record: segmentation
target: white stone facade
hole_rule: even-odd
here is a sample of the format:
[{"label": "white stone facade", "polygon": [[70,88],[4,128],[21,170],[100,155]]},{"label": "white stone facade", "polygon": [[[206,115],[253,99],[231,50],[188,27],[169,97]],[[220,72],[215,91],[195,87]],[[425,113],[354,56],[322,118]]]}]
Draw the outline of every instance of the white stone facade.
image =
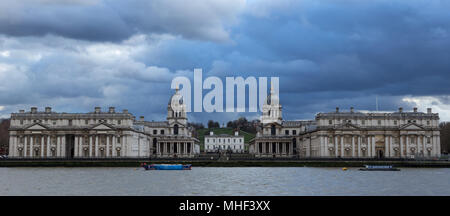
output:
[{"label": "white stone facade", "polygon": [[234,153],[243,153],[245,150],[244,140],[244,136],[239,135],[238,130],[237,132],[236,130],[234,135],[224,134],[215,135],[211,130],[210,134],[205,136],[204,139],[204,145],[205,143],[204,150],[206,152],[216,152],[219,150],[230,150]]},{"label": "white stone facade", "polygon": [[[379,112],[369,113],[355,112],[353,108],[346,112],[340,112],[337,107],[335,112],[317,114],[315,120],[303,121],[286,121],[281,118],[281,107],[277,99],[276,104],[271,104],[272,100],[266,100],[265,109],[272,112],[263,111],[261,125],[255,138],[250,142],[249,151],[257,157],[320,157],[343,158],[434,158],[440,157],[440,144],[439,115],[428,108],[426,113],[418,112],[416,107],[412,112],[404,112],[402,108],[395,112]],[[278,113],[273,109],[279,109]]]},{"label": "white stone facade", "polygon": [[180,99],[178,106],[182,107],[175,112],[169,101],[167,121],[159,122],[148,122],[142,117],[138,120],[126,110],[116,113],[114,107],[110,107],[107,112],[103,112],[100,107],[96,107],[94,112],[86,113],[54,113],[49,106],[43,111],[38,111],[36,107],[32,107],[30,112],[21,111],[11,114],[9,157],[61,158],[98,158],[121,157],[194,157],[198,148],[198,140],[192,137],[191,130],[187,126],[187,117],[178,89],[172,98],[176,97]]}]

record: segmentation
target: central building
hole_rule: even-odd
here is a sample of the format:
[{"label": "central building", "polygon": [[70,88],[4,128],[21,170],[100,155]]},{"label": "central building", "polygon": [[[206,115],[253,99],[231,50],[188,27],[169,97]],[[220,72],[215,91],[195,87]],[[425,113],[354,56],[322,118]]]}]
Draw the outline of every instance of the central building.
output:
[{"label": "central building", "polygon": [[335,112],[323,113],[317,113],[315,120],[301,121],[287,121],[282,119],[282,107],[279,102],[279,98],[271,88],[270,94],[264,104],[259,128],[255,138],[250,141],[249,152],[257,157],[267,157],[334,158],[438,158],[441,154],[440,145],[439,115],[428,108],[426,113],[420,112],[415,108],[410,112],[404,112],[401,107],[397,112],[379,112],[367,113],[357,112],[352,108],[346,112],[342,112],[337,107]]},{"label": "central building", "polygon": [[45,111],[39,111],[33,106],[29,112],[22,110],[17,113],[11,113],[9,152],[9,157],[58,158],[103,158],[126,157],[193,157],[199,153],[198,140],[192,136],[192,129],[188,127],[186,111],[182,96],[177,89],[169,102],[167,109],[167,120],[158,122],[150,121],[145,121],[143,115],[137,120],[127,109],[117,113],[114,107],[110,107],[107,112],[103,112],[100,107],[96,107],[94,112],[84,113],[54,113],[50,107],[45,108]]}]

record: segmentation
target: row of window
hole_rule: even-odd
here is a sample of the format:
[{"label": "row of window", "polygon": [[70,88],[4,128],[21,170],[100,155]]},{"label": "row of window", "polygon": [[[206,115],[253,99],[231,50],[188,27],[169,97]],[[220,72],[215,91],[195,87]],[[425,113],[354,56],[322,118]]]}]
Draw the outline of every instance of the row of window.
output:
[{"label": "row of window", "polygon": [[[93,123],[108,123],[108,120],[104,119],[95,120],[94,118]],[[33,123],[41,123],[44,121],[40,120],[33,120]],[[68,120],[68,125],[71,126],[73,125],[73,120]],[[90,120],[84,120],[85,124],[88,125]],[[24,124],[24,120],[20,120],[20,125],[22,125]],[[117,124],[120,125],[121,125],[121,120],[117,120]],[[55,125],[56,125],[57,121],[53,120],[52,124]],[[45,123],[47,124],[48,123],[48,119],[45,119],[44,122]],[[109,122],[113,122],[112,120]]]},{"label": "row of window", "polygon": [[[352,120],[343,120],[343,122],[353,123],[352,122]],[[416,123],[416,120],[408,120],[408,123],[412,123],[410,122]],[[382,123],[382,120],[378,120],[377,123],[379,125],[383,124]],[[329,125],[332,125],[333,124],[333,120],[329,120]],[[361,120],[361,124],[364,125],[365,125],[365,120]],[[397,120],[392,121],[394,122],[394,126],[395,125],[399,124],[397,122]],[[427,121],[426,124],[429,125],[430,125],[430,121]],[[336,120],[338,124],[340,121],[340,120]]]},{"label": "row of window", "polygon": [[[218,143],[220,143],[222,139],[218,139]],[[238,142],[242,142],[242,139],[238,139]],[[236,141],[236,140],[234,137],[233,140],[234,144]],[[212,142],[215,143],[215,140],[217,139],[212,139]],[[231,139],[228,139],[228,143],[232,142],[231,141]],[[210,142],[208,138],[207,140],[208,144]],[[224,144],[226,140],[227,139],[223,139]]]},{"label": "row of window", "polygon": [[[210,146],[212,145],[207,145],[207,149],[227,149],[231,149],[231,147],[229,144],[228,148],[225,146],[227,145],[214,145]],[[239,146],[238,150],[239,149],[242,149],[242,145],[238,145],[238,148]],[[237,145],[233,145],[233,149],[238,149],[236,147]]]}]

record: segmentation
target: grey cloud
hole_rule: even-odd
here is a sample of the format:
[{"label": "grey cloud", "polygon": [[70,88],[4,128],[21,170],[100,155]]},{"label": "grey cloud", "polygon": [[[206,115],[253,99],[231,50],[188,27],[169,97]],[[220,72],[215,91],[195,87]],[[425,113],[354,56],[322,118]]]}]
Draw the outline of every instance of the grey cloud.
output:
[{"label": "grey cloud", "polygon": [[121,41],[139,33],[167,33],[191,39],[218,41],[225,41],[229,40],[227,28],[230,23],[234,22],[236,16],[245,3],[241,0],[225,1],[191,1],[187,4],[183,1],[141,1],[137,0],[123,1],[114,1],[104,0],[91,3],[84,1],[65,1],[61,2],[51,1],[25,1],[5,0],[0,6],[0,33],[15,36],[40,36],[52,34],[70,38],[94,41]]}]

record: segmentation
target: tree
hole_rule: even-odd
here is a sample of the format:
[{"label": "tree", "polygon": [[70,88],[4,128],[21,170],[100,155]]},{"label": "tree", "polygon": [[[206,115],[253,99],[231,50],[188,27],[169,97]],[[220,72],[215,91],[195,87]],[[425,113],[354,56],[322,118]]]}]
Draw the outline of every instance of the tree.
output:
[{"label": "tree", "polygon": [[220,128],[220,126],[219,122],[216,122],[212,120],[209,120],[207,124],[208,128]]},{"label": "tree", "polygon": [[7,154],[7,152],[9,145],[9,132],[8,130],[10,126],[10,119],[3,119],[5,120],[0,120],[1,121],[0,126],[0,155]]},{"label": "tree", "polygon": [[441,122],[439,126],[440,128],[440,130],[441,152],[445,153],[449,153],[450,149],[450,122]]}]

